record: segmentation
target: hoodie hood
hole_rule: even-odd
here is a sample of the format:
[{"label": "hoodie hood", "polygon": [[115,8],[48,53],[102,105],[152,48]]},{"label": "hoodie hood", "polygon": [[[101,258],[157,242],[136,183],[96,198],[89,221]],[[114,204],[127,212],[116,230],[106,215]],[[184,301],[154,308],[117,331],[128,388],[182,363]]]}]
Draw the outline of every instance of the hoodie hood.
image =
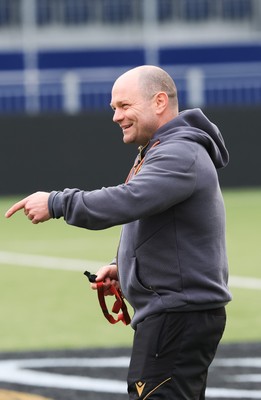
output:
[{"label": "hoodie hood", "polygon": [[205,147],[209,154],[216,168],[224,168],[228,163],[229,159],[229,155],[222,136],[217,126],[208,119],[200,109],[196,108],[196,109],[187,110],[179,113],[179,115],[159,129],[156,133],[154,139],[164,140],[164,136],[170,134],[175,135],[175,140],[182,139],[190,140],[198,143]]}]

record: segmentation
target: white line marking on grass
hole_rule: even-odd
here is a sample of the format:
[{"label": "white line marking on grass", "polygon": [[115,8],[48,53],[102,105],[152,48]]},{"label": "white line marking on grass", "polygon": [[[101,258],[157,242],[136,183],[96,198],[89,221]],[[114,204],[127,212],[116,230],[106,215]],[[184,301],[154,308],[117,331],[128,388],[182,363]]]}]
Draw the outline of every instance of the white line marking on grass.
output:
[{"label": "white line marking on grass", "polygon": [[[261,378],[261,374],[242,374],[238,373],[240,367],[245,368],[261,368],[261,358],[251,357],[245,358],[237,358],[215,359],[212,366],[215,373],[215,367],[219,367],[223,368],[225,381],[229,382],[231,385],[234,382],[241,383],[245,383],[254,382],[259,383]],[[206,392],[208,396],[206,397],[219,399],[223,398],[236,399],[261,399],[261,390],[250,389],[246,390],[247,389],[233,388],[208,388]],[[237,370],[237,374],[235,376],[233,371],[236,366]]]},{"label": "white line marking on grass", "polygon": [[219,388],[207,388],[206,392],[206,396],[209,398],[222,399],[220,398],[239,399],[261,399],[261,391],[259,390],[249,390],[231,389],[223,388],[225,389]]},{"label": "white line marking on grass", "polygon": [[[97,378],[86,376],[82,376],[62,374],[61,367],[70,368],[76,367],[87,368],[86,372],[88,373],[88,367],[92,370],[102,368],[125,368],[127,369],[129,365],[129,357],[112,357],[108,358],[48,358],[16,360],[0,360],[0,381],[5,382],[36,387],[41,387],[65,389],[119,394],[120,393],[127,393],[127,386],[125,381],[115,379]],[[237,388],[211,387],[206,390],[207,397],[215,399],[227,398],[234,399],[261,399],[261,390],[249,390]],[[220,365],[231,366],[244,364],[244,359],[241,358],[237,359],[219,359],[214,361],[214,365]],[[54,368],[53,372],[46,372],[40,370],[43,368],[49,368]],[[247,358],[247,364],[251,361],[256,362],[255,358]],[[60,367],[60,373],[55,372],[56,367]],[[233,376],[230,376],[230,381],[234,381]],[[100,375],[98,369],[96,374]],[[116,371],[115,376],[118,376]]]},{"label": "white line marking on grass", "polygon": [[29,370],[26,368],[61,367],[76,367],[109,368],[113,367],[118,368],[128,367],[129,363],[129,359],[126,357],[118,357],[120,358],[115,358],[113,363],[111,358],[95,359],[58,359],[14,360],[0,361],[0,381],[18,384],[44,387],[65,389],[111,393],[127,393],[127,386],[124,381],[109,379],[93,378],[86,376],[76,376],[64,375],[60,373],[52,373],[34,370]]},{"label": "white line marking on grass", "polygon": [[[106,262],[101,261],[97,261],[85,259],[74,259],[48,256],[19,253],[0,251],[0,264],[5,264],[19,266],[42,268],[51,269],[65,270],[76,271],[82,271],[87,269],[93,272],[97,271],[101,266],[106,265]],[[261,290],[261,279],[249,277],[230,276],[229,281],[229,286],[234,287],[246,289],[254,289]]]},{"label": "white line marking on grass", "polygon": [[0,251],[0,264],[5,264],[17,266],[34,267],[38,268],[55,269],[61,270],[82,271],[86,269],[93,271],[95,271],[103,265],[105,265],[105,263],[101,261],[100,262],[91,260],[84,259],[74,259],[57,257],[17,253]]},{"label": "white line marking on grass", "polygon": [[244,277],[234,276],[230,276],[229,281],[229,286],[233,287],[251,289],[255,289],[260,290],[261,288],[261,279],[250,277]]},{"label": "white line marking on grass", "polygon": [[215,367],[223,367],[232,368],[236,367],[251,368],[261,368],[261,358],[255,357],[248,357],[244,358],[237,358],[215,359],[214,362]]}]

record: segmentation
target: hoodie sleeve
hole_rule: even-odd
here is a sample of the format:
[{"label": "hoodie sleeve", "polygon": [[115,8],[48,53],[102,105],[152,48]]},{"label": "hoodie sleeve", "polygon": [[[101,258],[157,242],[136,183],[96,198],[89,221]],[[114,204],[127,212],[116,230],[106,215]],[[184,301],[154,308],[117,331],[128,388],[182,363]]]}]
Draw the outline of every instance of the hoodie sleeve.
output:
[{"label": "hoodie sleeve", "polygon": [[161,212],[189,197],[193,192],[195,185],[196,177],[195,166],[198,144],[187,142],[180,142],[173,145],[161,144],[147,153],[142,167],[139,173],[131,180],[126,184],[121,184],[117,186],[104,188],[92,191],[85,191],[77,189],[66,189],[62,192],[52,192],[49,199],[49,211],[53,218],[59,218],[63,216],[67,223],[76,226],[94,230],[104,229],[113,226],[123,224]]}]

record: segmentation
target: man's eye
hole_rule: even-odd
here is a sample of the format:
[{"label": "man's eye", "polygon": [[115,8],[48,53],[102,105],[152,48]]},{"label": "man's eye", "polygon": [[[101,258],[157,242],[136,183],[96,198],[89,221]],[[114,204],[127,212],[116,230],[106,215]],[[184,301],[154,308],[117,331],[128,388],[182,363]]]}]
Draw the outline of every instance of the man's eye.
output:
[{"label": "man's eye", "polygon": [[123,104],[122,107],[124,109],[126,109],[130,106],[127,104]]}]

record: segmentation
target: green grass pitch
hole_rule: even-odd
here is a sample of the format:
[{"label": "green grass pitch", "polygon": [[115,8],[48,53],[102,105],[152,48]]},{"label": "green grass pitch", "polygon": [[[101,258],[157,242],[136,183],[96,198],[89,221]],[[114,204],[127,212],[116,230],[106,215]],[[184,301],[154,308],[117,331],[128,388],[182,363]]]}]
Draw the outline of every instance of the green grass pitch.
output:
[{"label": "green grass pitch", "polygon": [[[101,265],[112,260],[117,249],[120,227],[95,232],[69,226],[62,220],[52,220],[43,224],[32,225],[21,211],[7,221],[3,214],[18,198],[1,198],[0,203],[1,220],[0,243],[0,271],[1,275],[0,302],[1,327],[0,332],[0,351],[42,349],[131,346],[132,342],[132,329],[121,324],[110,325],[103,316],[98,304],[96,292],[91,290],[83,273],[85,269],[89,269],[88,260],[98,261]],[[261,189],[250,190],[223,190],[227,213],[227,242],[231,276],[251,277],[261,279],[260,227],[261,223]],[[223,342],[259,341],[261,337],[261,314],[259,310],[261,289],[237,288],[231,287],[233,301],[227,306],[228,320]],[[72,268],[75,260],[84,260],[81,270],[76,271],[40,268],[30,266],[12,265],[3,261],[3,255],[7,253],[60,257],[72,260]],[[112,301],[108,299],[109,308]]]}]

